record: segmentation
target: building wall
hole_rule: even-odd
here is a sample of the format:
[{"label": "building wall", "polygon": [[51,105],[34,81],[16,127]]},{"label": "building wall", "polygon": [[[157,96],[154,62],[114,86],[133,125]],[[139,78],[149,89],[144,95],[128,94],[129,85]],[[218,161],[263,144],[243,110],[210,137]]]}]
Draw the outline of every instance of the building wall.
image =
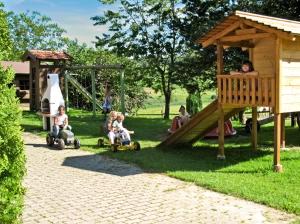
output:
[{"label": "building wall", "polygon": [[30,90],[29,83],[29,74],[20,74],[16,73],[15,76],[14,84],[15,84],[17,91],[17,95],[20,99],[20,102],[23,103],[28,103],[30,98],[29,88]]},{"label": "building wall", "polygon": [[280,88],[280,112],[287,112],[300,111],[300,40],[294,41],[282,40],[281,58],[280,63],[280,71],[281,75]]},{"label": "building wall", "polygon": [[261,76],[270,76],[270,75],[275,77],[275,46],[276,42],[275,38],[265,38],[263,39],[259,39],[255,40],[255,48],[253,48],[252,55],[252,62],[256,71],[258,71],[260,77]]}]

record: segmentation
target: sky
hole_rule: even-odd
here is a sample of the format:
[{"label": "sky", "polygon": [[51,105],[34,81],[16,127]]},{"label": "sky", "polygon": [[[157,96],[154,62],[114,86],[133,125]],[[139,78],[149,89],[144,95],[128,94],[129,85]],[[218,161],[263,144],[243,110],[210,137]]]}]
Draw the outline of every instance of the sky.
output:
[{"label": "sky", "polygon": [[103,32],[107,31],[107,26],[93,26],[93,22],[90,18],[98,15],[102,15],[104,11],[114,6],[103,5],[96,0],[1,0],[5,5],[6,10],[17,12],[15,13],[30,11],[37,11],[44,15],[48,16],[56,23],[67,31],[66,36],[72,39],[78,39],[79,42],[89,44],[87,45],[91,46],[95,45],[91,42],[96,41],[95,36],[100,36]]}]

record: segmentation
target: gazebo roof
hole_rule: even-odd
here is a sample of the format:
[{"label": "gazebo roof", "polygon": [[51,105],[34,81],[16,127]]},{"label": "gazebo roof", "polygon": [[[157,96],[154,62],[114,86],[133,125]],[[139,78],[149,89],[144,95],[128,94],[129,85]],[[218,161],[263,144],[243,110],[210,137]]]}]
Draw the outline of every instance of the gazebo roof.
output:
[{"label": "gazebo roof", "polygon": [[300,36],[300,22],[273,17],[256,14],[245,12],[240,11],[236,11],[227,17],[219,23],[206,34],[197,40],[197,42],[202,44],[204,48],[205,47],[210,45],[214,43],[218,39],[223,36],[240,27],[240,24],[243,23],[249,26],[254,27],[269,33],[273,33],[278,35],[279,37],[292,40],[296,40],[296,36]]},{"label": "gazebo roof", "polygon": [[73,58],[68,54],[65,52],[61,51],[57,51],[39,50],[30,50],[24,53],[23,58],[24,61],[29,59],[38,60],[36,59],[43,60],[69,60]]}]

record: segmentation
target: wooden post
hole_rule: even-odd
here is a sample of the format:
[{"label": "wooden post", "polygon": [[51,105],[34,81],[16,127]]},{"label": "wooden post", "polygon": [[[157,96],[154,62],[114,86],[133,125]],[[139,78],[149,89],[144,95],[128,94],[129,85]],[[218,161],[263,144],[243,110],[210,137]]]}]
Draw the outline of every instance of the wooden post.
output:
[{"label": "wooden post", "polygon": [[92,94],[93,110],[93,116],[96,117],[96,96],[95,81],[95,72],[97,71],[93,71],[91,74],[92,84]]},{"label": "wooden post", "polygon": [[224,65],[223,64],[223,45],[218,42],[217,43],[217,75],[221,75],[223,73],[223,69]]},{"label": "wooden post", "polygon": [[124,78],[124,70],[125,69],[121,70],[120,83],[121,89],[120,89],[121,91],[120,92],[121,108],[120,108],[122,113],[125,115],[125,93]]},{"label": "wooden post", "polygon": [[217,159],[225,159],[224,144],[224,111],[221,105],[219,103],[219,112],[218,129],[218,137],[219,145],[219,149],[217,157]]},{"label": "wooden post", "polygon": [[285,148],[285,116],[286,115],[282,114],[281,119],[281,148]]},{"label": "wooden post", "polygon": [[[220,103],[218,107],[219,112],[218,129],[218,133],[219,149],[217,157],[217,159],[225,159],[224,146],[224,111],[221,104]],[[218,40],[217,42],[217,75],[221,75],[223,72],[223,46]],[[223,91],[220,89],[218,89],[218,91]]]},{"label": "wooden post", "polygon": [[278,172],[282,172],[282,166],[280,163],[280,155],[281,131],[281,114],[279,113],[275,113],[274,118],[274,164],[274,171]]},{"label": "wooden post", "polygon": [[252,107],[252,133],[251,131],[252,137],[252,148],[253,150],[257,150],[257,107]]},{"label": "wooden post", "polygon": [[68,73],[65,73],[64,83],[65,89],[64,88],[65,92],[65,108],[68,113],[69,109],[69,105],[68,90]]}]

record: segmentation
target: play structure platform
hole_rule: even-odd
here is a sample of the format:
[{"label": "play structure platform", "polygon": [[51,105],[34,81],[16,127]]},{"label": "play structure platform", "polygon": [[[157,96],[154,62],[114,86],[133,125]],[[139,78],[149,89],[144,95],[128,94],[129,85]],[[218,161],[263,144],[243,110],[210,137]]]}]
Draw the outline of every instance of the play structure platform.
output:
[{"label": "play structure platform", "polygon": [[[300,22],[261,15],[246,12],[236,11],[225,18],[221,21],[207,33],[195,41],[204,47],[215,46],[217,59],[217,69],[216,71],[217,79],[218,101],[215,101],[195,116],[185,125],[162,142],[161,145],[169,146],[184,143],[193,143],[212,128],[218,126],[218,139],[219,147],[217,159],[225,158],[224,135],[224,122],[233,114],[246,107],[252,108],[252,116],[251,141],[253,150],[257,150],[257,107],[270,107],[274,115],[274,153],[273,166],[275,171],[282,172],[282,166],[280,163],[280,149],[285,147],[285,118],[284,114],[294,112],[300,111]],[[239,48],[249,54],[248,59],[253,63],[256,74],[226,74],[224,66],[226,55],[230,47]]]},{"label": "play structure platform", "polygon": [[[210,131],[218,126],[219,115],[218,100],[215,100],[206,107],[201,111],[193,116],[182,128],[178,129],[173,133],[166,138],[159,146],[167,146],[185,144],[192,144],[198,140],[203,137]],[[235,114],[244,108],[233,108],[227,107],[229,108],[224,108],[224,119],[227,120]]]}]

